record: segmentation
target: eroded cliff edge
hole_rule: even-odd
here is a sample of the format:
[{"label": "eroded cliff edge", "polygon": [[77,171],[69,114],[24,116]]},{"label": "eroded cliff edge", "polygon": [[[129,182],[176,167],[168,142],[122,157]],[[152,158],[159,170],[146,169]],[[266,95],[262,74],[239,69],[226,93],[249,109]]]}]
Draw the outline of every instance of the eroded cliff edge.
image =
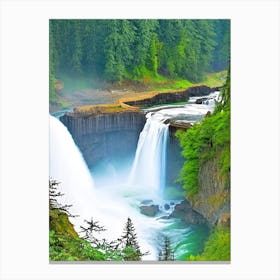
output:
[{"label": "eroded cliff edge", "polygon": [[210,224],[212,226],[219,225],[228,226],[230,223],[230,186],[229,173],[225,176],[220,175],[219,154],[211,160],[209,160],[200,166],[198,180],[200,188],[195,198],[191,202],[192,208],[204,216]]},{"label": "eroded cliff edge", "polygon": [[123,111],[125,112],[109,113],[101,113],[86,115],[82,115],[75,113],[67,113],[60,118],[63,124],[67,127],[76,143],[80,149],[89,167],[91,167],[102,160],[107,158],[114,159],[129,157],[134,154],[136,148],[139,135],[144,126],[146,118],[143,112],[135,112]]}]

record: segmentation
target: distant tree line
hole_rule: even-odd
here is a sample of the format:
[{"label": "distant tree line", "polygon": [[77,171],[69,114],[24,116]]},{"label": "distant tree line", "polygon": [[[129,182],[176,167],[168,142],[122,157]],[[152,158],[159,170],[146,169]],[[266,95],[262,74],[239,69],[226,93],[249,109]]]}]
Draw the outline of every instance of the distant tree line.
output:
[{"label": "distant tree line", "polygon": [[230,50],[230,20],[165,20],[147,19],[137,20],[115,19],[113,20],[50,20],[49,28],[50,56],[50,84],[54,84],[54,78],[63,73],[78,75],[89,73],[110,82],[119,81],[127,78],[136,79],[148,73],[152,75],[161,75],[172,78],[183,78],[195,82],[200,81],[206,71],[219,71],[228,67]]}]

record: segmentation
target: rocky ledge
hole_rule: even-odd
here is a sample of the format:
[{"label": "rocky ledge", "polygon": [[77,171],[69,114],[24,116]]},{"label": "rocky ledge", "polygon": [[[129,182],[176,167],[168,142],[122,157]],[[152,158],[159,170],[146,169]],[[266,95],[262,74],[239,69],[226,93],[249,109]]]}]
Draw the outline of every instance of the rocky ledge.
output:
[{"label": "rocky ledge", "polygon": [[[164,215],[159,218],[162,219],[167,219],[176,218],[181,220],[187,224],[207,224],[207,220],[200,214],[194,210],[192,208],[190,204],[187,200],[184,200],[179,203],[175,205],[174,210],[168,215]],[[142,205],[139,207],[142,214],[151,217],[159,216],[166,211],[170,210],[171,206],[167,203],[164,204],[163,207],[164,210],[161,213],[160,206],[156,205],[151,202],[151,204],[149,205]]]},{"label": "rocky ledge", "polygon": [[135,100],[127,100],[125,99],[121,100],[121,104],[125,104],[129,106],[131,107],[129,108],[135,107],[133,108],[142,107],[149,107],[153,106],[157,104],[164,104],[188,101],[189,97],[207,95],[213,92],[218,91],[221,89],[218,87],[211,88],[207,86],[203,85],[197,85],[199,86],[195,86],[187,88],[186,90],[176,91],[165,92],[153,94],[145,98],[145,95],[139,97]]},{"label": "rocky ledge", "polygon": [[169,216],[169,218],[178,218],[182,220],[184,222],[188,224],[206,224],[207,222],[207,220],[200,214],[194,210],[192,208],[190,204],[187,200],[183,200],[182,202],[176,205],[174,210]]}]

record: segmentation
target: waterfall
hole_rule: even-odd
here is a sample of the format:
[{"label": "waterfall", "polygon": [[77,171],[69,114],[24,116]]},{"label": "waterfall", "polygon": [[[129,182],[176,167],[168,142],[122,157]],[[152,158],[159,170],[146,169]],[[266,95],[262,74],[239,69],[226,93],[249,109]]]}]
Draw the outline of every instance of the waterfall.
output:
[{"label": "waterfall", "polygon": [[154,198],[162,198],[164,186],[165,186],[166,168],[166,150],[168,135],[168,129],[169,125],[164,123],[165,119],[161,114],[151,112],[146,115],[147,119],[146,123],[140,135],[133,164],[130,175],[129,182],[132,186],[137,186],[142,189],[142,191]]},{"label": "waterfall", "polygon": [[[201,121],[208,111],[213,112],[216,101],[219,101],[219,93],[215,92],[206,96],[196,97],[191,97],[189,102],[183,106],[170,108],[166,106],[162,106],[157,109],[151,109],[146,115],[146,123],[139,137],[135,156],[129,177],[128,184],[134,188],[138,188],[140,192],[144,193],[148,199],[159,200],[163,199],[163,192],[165,187],[166,169],[166,155],[169,126],[166,121],[172,120],[173,122],[190,123],[192,124],[196,122]],[[202,104],[194,104],[197,99],[202,97],[208,99]]]},{"label": "waterfall", "polygon": [[139,243],[143,251],[149,251],[150,255],[144,257],[144,259],[156,259],[156,252],[153,245],[153,241],[152,237],[159,226],[157,221],[149,221],[149,218],[142,215],[135,208],[130,206],[130,198],[124,198],[121,189],[121,185],[117,185],[113,177],[108,185],[98,186],[94,184],[92,176],[82,156],[71,135],[67,129],[57,118],[50,116],[50,168],[49,173],[50,177],[60,182],[59,189],[64,195],[60,198],[59,202],[63,204],[72,205],[69,211],[74,215],[79,215],[77,217],[69,219],[74,226],[76,231],[80,232],[80,226],[84,224],[84,220],[90,220],[92,217],[94,221],[99,221],[102,226],[107,230],[98,236],[100,239],[105,238],[110,241],[115,240],[121,236],[124,224],[128,216],[132,219],[137,231]]},{"label": "waterfall", "polygon": [[72,210],[73,214],[84,214],[84,208],[82,206],[89,197],[93,196],[94,186],[94,182],[83,157],[80,151],[77,147],[71,135],[67,129],[57,118],[50,116],[50,167],[49,174],[51,178],[60,182],[60,191],[65,194],[61,199],[67,204],[73,204]]},{"label": "waterfall", "polygon": [[[193,103],[185,105],[179,108],[165,108],[154,112],[150,111],[146,115],[146,123],[140,135],[132,167],[124,170],[123,174],[117,174],[113,165],[106,164],[101,166],[101,170],[97,169],[91,174],[85,161],[68,130],[57,118],[50,116],[50,177],[60,182],[59,189],[65,195],[60,198],[62,204],[73,205],[70,209],[70,213],[79,217],[69,218],[76,231],[80,232],[80,226],[84,224],[84,219],[98,221],[107,230],[99,234],[99,239],[105,238],[109,241],[115,240],[121,236],[124,224],[129,216],[132,220],[137,231],[139,244],[143,252],[149,251],[151,255],[143,256],[144,260],[157,260],[158,235],[163,229],[170,230],[170,225],[175,226],[171,229],[175,240],[179,236],[185,236],[185,232],[172,220],[159,219],[159,216],[149,217],[141,214],[139,206],[146,200],[153,200],[154,204],[164,205],[163,191],[165,187],[166,167],[166,160],[169,126],[167,121],[194,123],[201,120],[207,112],[214,109],[214,102],[207,102],[211,104],[195,104],[195,98]],[[130,171],[129,184],[122,180]]]}]

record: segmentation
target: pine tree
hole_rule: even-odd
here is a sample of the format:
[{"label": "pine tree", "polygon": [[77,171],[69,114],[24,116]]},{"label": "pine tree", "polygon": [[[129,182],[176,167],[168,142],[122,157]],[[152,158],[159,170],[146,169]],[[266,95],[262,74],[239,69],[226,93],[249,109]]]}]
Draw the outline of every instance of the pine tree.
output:
[{"label": "pine tree", "polygon": [[77,217],[76,215],[72,215],[69,211],[69,208],[73,206],[71,205],[64,205],[60,204],[57,200],[57,198],[63,196],[64,194],[59,191],[58,191],[57,187],[61,183],[53,179],[49,179],[49,210],[61,210],[59,211],[66,214],[70,217]]},{"label": "pine tree", "polygon": [[68,20],[50,20],[50,97],[54,95],[54,77],[58,78],[64,74],[90,74],[110,82],[121,81],[127,78],[140,78],[148,74],[147,69],[155,75],[159,73],[170,78],[185,78],[193,82],[200,82],[205,72],[222,70],[228,67],[230,50],[230,20],[173,20],[120,19],[104,20]]},{"label": "pine tree", "polygon": [[[86,222],[87,227],[80,226],[81,230],[81,231],[79,232],[83,234],[82,238],[91,243],[93,246],[98,247],[103,243],[92,234],[95,232],[99,233],[106,230],[104,227],[99,225],[97,220],[94,222],[92,217],[90,221],[84,220],[85,224]],[[105,241],[102,242],[105,243]]]},{"label": "pine tree", "polygon": [[135,233],[135,229],[133,224],[130,218],[128,216],[127,222],[126,222],[123,235],[121,237],[122,242],[124,243],[125,247],[132,247],[136,249],[139,249],[139,246],[137,240],[137,234]]},{"label": "pine tree", "polygon": [[156,32],[155,34],[154,32],[151,40],[150,47],[147,57],[147,68],[152,71],[154,75],[157,75],[158,73],[158,45],[159,43]]},{"label": "pine tree", "polygon": [[123,249],[123,259],[126,261],[140,261],[142,256],[149,254],[147,253],[149,252],[143,253],[141,253],[139,245],[137,239],[137,234],[136,234],[134,226],[129,216],[125,225],[123,234],[119,240],[119,245],[124,248]]},{"label": "pine tree", "polygon": [[159,253],[159,261],[174,261],[174,253],[171,248],[170,241],[170,240],[166,235],[164,238],[163,247],[161,251]]}]

